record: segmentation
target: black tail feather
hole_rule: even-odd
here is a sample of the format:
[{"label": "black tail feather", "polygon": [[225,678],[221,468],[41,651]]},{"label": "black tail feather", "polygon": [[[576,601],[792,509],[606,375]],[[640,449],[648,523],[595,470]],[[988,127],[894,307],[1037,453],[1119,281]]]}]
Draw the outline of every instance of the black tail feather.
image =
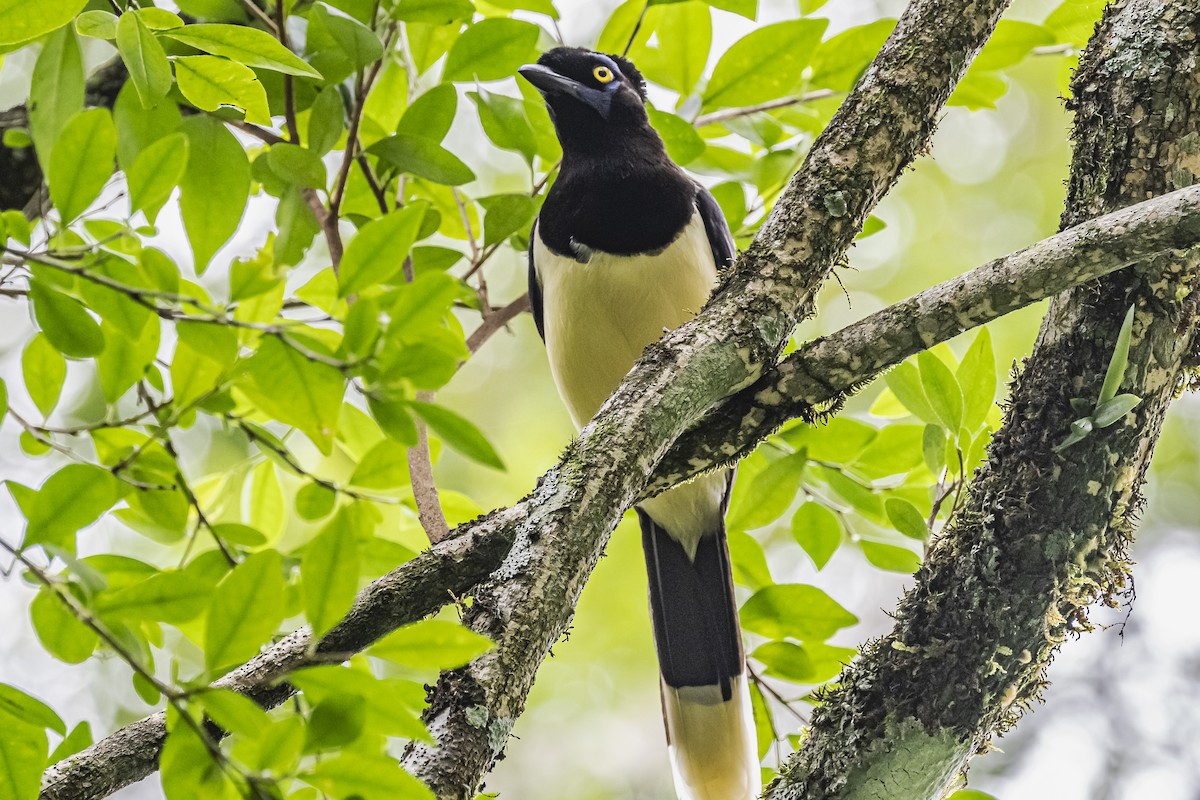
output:
[{"label": "black tail feather", "polygon": [[720,685],[724,700],[731,698],[731,680],[743,671],[744,661],[725,530],[701,538],[692,561],[681,545],[673,539],[643,511],[638,510],[648,574],[651,611],[661,673],[667,685],[674,687]]}]

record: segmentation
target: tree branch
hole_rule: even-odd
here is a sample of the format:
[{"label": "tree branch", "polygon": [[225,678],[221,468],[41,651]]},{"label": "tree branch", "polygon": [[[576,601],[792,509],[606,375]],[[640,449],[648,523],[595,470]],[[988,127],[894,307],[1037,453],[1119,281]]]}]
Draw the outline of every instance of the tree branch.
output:
[{"label": "tree branch", "polygon": [[[1142,499],[1140,490],[1167,407],[1186,376],[1182,367],[1194,337],[1200,288],[1200,252],[1168,254],[1053,299],[1033,351],[1015,385],[1005,422],[992,442],[963,509],[933,546],[914,587],[899,604],[892,633],[868,645],[817,709],[806,741],[765,795],[772,800],[934,800],[959,776],[972,754],[986,751],[993,733],[1010,728],[1041,693],[1048,664],[1067,636],[1089,629],[1088,606],[1098,600],[1115,605],[1131,570],[1127,552]],[[1200,13],[1189,0],[1131,0],[1111,4],[1073,79],[1076,144],[1064,224],[1194,181],[1187,158],[1200,118],[1200,83],[1194,79],[1200,59]],[[1121,390],[1141,397],[1138,408],[1065,450],[1060,447],[1077,416],[1072,399],[1095,403],[1129,306],[1137,311]]]}]

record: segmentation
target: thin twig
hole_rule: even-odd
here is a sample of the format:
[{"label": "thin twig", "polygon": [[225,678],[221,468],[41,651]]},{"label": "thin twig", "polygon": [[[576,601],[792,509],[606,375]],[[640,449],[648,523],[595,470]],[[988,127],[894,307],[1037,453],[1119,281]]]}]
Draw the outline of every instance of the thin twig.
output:
[{"label": "thin twig", "polygon": [[[285,120],[291,144],[301,145],[296,117],[293,75],[285,73],[283,77],[285,108]],[[289,39],[286,27],[286,11],[284,1],[276,0],[275,11],[276,34],[281,45],[290,51]]]},{"label": "thin twig", "polygon": [[651,4],[651,0],[647,0],[633,28],[622,52],[622,57],[627,56],[641,28],[649,8]]},{"label": "thin twig", "polygon": [[472,354],[478,351],[493,334],[507,326],[510,321],[529,309],[529,295],[527,293],[501,308],[495,309],[485,316],[482,324],[467,338],[467,347]]},{"label": "thin twig", "polygon": [[727,121],[754,114],[811,102],[833,96],[839,93],[829,89],[820,89],[805,94],[782,98],[750,106],[726,109],[699,116],[694,120],[693,125],[698,128]]}]

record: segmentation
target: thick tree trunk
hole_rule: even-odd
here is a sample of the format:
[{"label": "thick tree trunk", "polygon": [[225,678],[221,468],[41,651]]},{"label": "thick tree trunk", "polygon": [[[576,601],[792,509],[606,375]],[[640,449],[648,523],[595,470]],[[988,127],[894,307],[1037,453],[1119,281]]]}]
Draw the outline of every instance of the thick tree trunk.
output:
[{"label": "thick tree trunk", "polygon": [[[901,601],[893,633],[866,648],[815,713],[809,738],[765,795],[773,800],[866,798],[926,800],[939,797],[974,753],[984,750],[993,734],[1009,727],[1040,692],[1051,657],[1068,634],[1088,629],[1087,607],[1096,601],[1115,603],[1126,585],[1128,548],[1141,499],[1140,490],[1165,411],[1185,377],[1183,363],[1192,341],[1196,314],[1198,255],[1159,258],[1062,295],[1053,300],[1032,354],[1013,387],[1011,406],[970,491],[969,500],[918,573],[918,585]],[[1200,171],[1200,14],[1190,0],[1127,0],[1111,6],[1074,79],[1075,149],[1064,226],[1193,182]],[[1057,453],[1077,416],[1070,401],[1078,397],[1094,403],[1114,351],[1119,328],[1129,306],[1136,307],[1128,369],[1121,390],[1144,398],[1133,414]]]}]

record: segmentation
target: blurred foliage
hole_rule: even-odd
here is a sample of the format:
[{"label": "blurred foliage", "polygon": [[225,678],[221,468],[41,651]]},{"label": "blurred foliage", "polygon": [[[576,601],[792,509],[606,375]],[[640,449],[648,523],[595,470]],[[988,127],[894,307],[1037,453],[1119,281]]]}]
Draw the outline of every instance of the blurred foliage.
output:
[{"label": "blurred foliage", "polygon": [[[323,633],[341,618],[359,589],[425,546],[408,462],[425,427],[434,459],[449,450],[440,504],[451,526],[530,483],[544,457],[517,431],[494,446],[495,408],[486,398],[460,403],[497,363],[521,368],[491,381],[507,394],[543,369],[498,343],[472,355],[508,319],[493,297],[519,283],[518,257],[562,153],[538,93],[511,76],[556,41],[560,10],[549,0],[339,0],[259,5],[231,0],[180,0],[173,10],[135,3],[51,0],[0,9],[0,50],[28,65],[29,128],[5,131],[4,147],[32,150],[46,177],[49,197],[30,220],[16,210],[0,215],[3,303],[34,322],[0,401],[28,468],[4,481],[26,530],[6,547],[35,591],[28,611],[44,650],[69,665],[117,655],[137,697],[169,710],[161,779],[166,797],[431,797],[394,759],[402,742],[426,739],[423,684],[485,652],[490,644],[446,615],[399,630],[361,656],[294,675],[299,701],[269,713],[210,682],[302,623]],[[891,371],[882,394],[823,425],[789,424],[741,464],[729,515],[730,542],[755,680],[760,752],[772,767],[796,741],[798,710],[856,651],[829,640],[858,621],[833,591],[776,577],[803,552],[817,572],[846,548],[862,555],[862,571],[914,572],[929,541],[952,515],[997,423],[998,366],[989,331],[979,331],[960,358],[943,345]],[[806,0],[790,18],[759,24],[726,46],[722,24],[758,20],[757,0],[627,1],[597,29],[596,48],[629,54],[651,83],[651,119],[675,159],[709,183],[741,247],[752,238],[788,179],[892,29],[894,18],[832,28],[819,0]],[[1003,20],[950,101],[973,111],[995,109],[1031,56],[1053,56],[1064,75],[1103,4],[1069,0],[1039,23]],[[71,728],[28,687],[0,684],[0,800],[35,798],[41,769],[92,742],[87,722]],[[602,570],[591,595],[608,600],[609,620],[582,606],[579,624],[630,625],[634,661],[651,669],[639,594]],[[123,60],[129,79],[111,108],[84,108],[88,73],[112,57]],[[861,233],[862,244],[896,233],[884,210]],[[232,734],[218,743],[200,723],[206,716]],[[106,540],[88,530],[98,522],[118,532]],[[617,536],[613,550],[628,553],[630,537]]]}]

